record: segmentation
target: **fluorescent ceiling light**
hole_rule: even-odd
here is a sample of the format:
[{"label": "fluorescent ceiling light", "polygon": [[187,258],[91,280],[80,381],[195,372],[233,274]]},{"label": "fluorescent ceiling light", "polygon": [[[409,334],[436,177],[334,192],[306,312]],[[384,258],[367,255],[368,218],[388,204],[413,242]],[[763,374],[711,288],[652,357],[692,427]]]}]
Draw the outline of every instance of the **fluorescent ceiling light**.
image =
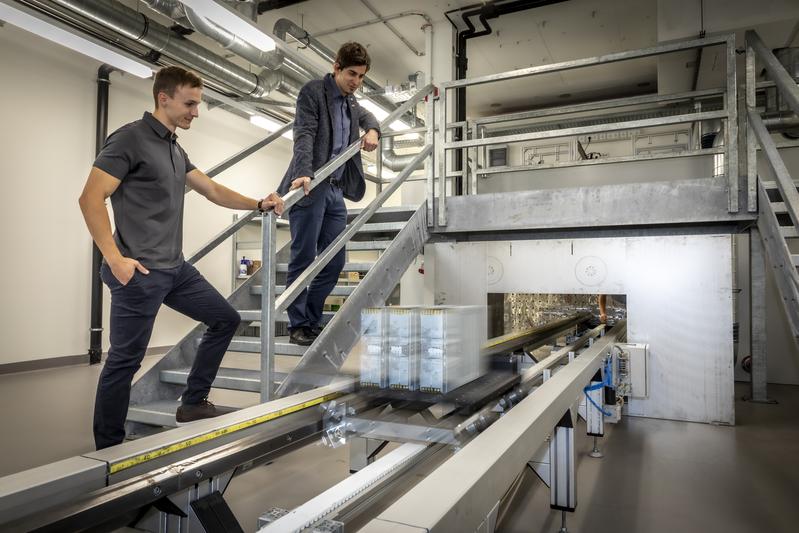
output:
[{"label": "fluorescent ceiling light", "polygon": [[242,17],[239,13],[225,5],[219,3],[213,0],[181,0],[182,3],[193,10],[199,15],[216,23],[262,51],[270,51],[275,49],[276,45],[274,40],[250,21]]},{"label": "fluorescent ceiling light", "polygon": [[90,57],[141,78],[151,78],[153,70],[151,66],[133,56],[120,51],[114,51],[101,41],[90,36],[79,35],[75,30],[55,20],[46,20],[43,16],[32,10],[20,5],[11,6],[9,0],[0,0],[0,20],[4,21],[15,26]]},{"label": "fluorescent ceiling light", "polygon": [[[279,130],[283,125],[273,120],[262,115],[250,115],[250,122],[254,125],[273,133]],[[293,139],[293,135],[291,130],[288,130],[281,135],[288,139]]]}]

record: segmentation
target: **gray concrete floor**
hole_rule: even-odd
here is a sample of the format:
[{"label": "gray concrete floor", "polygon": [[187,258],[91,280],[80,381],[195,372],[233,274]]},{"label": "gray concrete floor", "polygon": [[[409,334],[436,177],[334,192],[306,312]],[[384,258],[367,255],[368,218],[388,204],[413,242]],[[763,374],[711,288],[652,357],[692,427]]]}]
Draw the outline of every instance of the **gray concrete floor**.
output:
[{"label": "gray concrete floor", "polygon": [[[592,440],[578,432],[578,511],[567,516],[568,531],[578,532],[790,532],[799,531],[799,506],[796,502],[799,478],[799,386],[772,386],[768,389],[778,405],[751,404],[740,400],[749,387],[741,383],[736,386],[736,427],[727,427],[628,417],[616,426],[607,425],[607,435],[600,441],[604,459],[588,458]],[[92,450],[91,415],[99,367],[76,366],[10,375],[0,375],[0,419],[4,423],[0,439],[0,476]],[[235,478],[225,496],[245,531],[254,531],[257,517],[271,507],[294,507],[346,477],[348,470],[348,449],[330,450],[320,445],[313,445]],[[499,532],[556,532],[560,526],[560,513],[549,509],[549,492],[530,471],[523,476],[513,499],[504,505]],[[215,399],[247,404],[253,397],[223,395]],[[158,356],[146,359],[145,368],[155,363]]]}]

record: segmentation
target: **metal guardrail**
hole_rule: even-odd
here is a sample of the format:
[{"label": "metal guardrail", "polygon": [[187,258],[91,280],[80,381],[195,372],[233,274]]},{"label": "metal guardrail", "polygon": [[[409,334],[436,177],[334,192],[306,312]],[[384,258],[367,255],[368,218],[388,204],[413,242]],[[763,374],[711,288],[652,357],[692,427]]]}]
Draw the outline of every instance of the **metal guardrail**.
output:
[{"label": "metal guardrail", "polygon": [[[522,69],[496,74],[442,83],[436,129],[436,151],[434,158],[438,167],[439,193],[435,198],[438,208],[437,224],[445,227],[447,223],[446,200],[447,178],[462,176],[467,190],[475,194],[477,187],[477,175],[489,174],[476,167],[477,155],[476,149],[492,145],[569,136],[585,135],[608,131],[720,119],[724,120],[726,129],[725,139],[736,139],[738,129],[735,38],[732,33],[697,39],[667,43],[644,49],[622,52]],[[448,122],[447,90],[462,88],[605,64],[718,45],[725,45],[726,69],[726,86],[722,88],[662,95],[647,95],[556,107],[525,112],[477,118],[471,121]],[[697,101],[721,96],[724,101],[724,111],[697,112],[667,117],[558,129],[520,134],[478,138],[477,132],[486,125],[618,107],[690,100]],[[727,141],[724,146],[726,173],[729,191],[729,212],[738,212],[738,166],[737,143]],[[447,163],[448,152],[462,151],[463,169],[452,171]],[[456,128],[472,134],[470,139],[448,142],[446,132]],[[699,155],[695,150],[676,154],[672,157],[688,157],[716,153],[709,151]],[[611,162],[617,163],[639,160],[635,157],[623,157]],[[544,167],[527,167],[528,171]],[[429,195],[429,203],[434,204],[433,197]],[[581,160],[573,165],[586,164]],[[557,166],[571,166],[565,163]],[[514,167],[511,171],[520,170]]]}]

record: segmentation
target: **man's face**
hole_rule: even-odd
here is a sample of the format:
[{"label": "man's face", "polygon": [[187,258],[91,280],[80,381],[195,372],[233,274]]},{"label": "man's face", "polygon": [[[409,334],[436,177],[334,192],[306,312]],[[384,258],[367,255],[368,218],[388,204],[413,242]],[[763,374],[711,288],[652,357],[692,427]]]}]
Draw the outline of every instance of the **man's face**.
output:
[{"label": "man's face", "polygon": [[354,66],[350,66],[343,69],[339,67],[339,63],[334,63],[333,67],[334,71],[334,78],[337,85],[344,95],[353,95],[360,87],[367,70],[366,65]]},{"label": "man's face", "polygon": [[174,128],[189,129],[193,119],[199,117],[199,106],[201,102],[202,94],[202,89],[189,87],[190,86],[178,86],[173,97],[163,92],[159,93],[159,103],[167,119]]}]

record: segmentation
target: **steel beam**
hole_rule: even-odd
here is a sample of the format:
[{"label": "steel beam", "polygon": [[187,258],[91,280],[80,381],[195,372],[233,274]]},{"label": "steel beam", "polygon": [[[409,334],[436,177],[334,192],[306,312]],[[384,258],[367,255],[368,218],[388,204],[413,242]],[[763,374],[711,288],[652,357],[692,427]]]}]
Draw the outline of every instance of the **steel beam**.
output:
[{"label": "steel beam", "polygon": [[564,128],[544,131],[534,132],[460,141],[449,142],[444,144],[444,150],[456,150],[471,147],[520,142],[544,139],[588,135],[602,132],[660,126],[715,119],[727,119],[730,111],[708,111],[655,118],[623,121],[614,123]]},{"label": "steel beam", "polygon": [[751,221],[755,216],[744,213],[732,214],[728,212],[728,193],[726,185],[713,178],[580,187],[484,194],[450,198],[453,207],[449,214],[447,226],[434,228],[439,233],[493,232],[538,229],[587,228],[675,224],[701,224]]},{"label": "steel beam", "polygon": [[726,43],[729,36],[725,34],[703,38],[657,45],[653,47],[630,51],[619,52],[592,57],[514,70],[502,73],[445,82],[439,86],[444,90],[477,85],[553,72],[557,72],[615,62],[646,57]]},{"label": "steel beam", "polygon": [[750,293],[751,315],[750,327],[751,359],[751,400],[757,402],[767,402],[767,360],[766,311],[766,261],[765,252],[761,235],[758,229],[755,227],[750,230]]}]

